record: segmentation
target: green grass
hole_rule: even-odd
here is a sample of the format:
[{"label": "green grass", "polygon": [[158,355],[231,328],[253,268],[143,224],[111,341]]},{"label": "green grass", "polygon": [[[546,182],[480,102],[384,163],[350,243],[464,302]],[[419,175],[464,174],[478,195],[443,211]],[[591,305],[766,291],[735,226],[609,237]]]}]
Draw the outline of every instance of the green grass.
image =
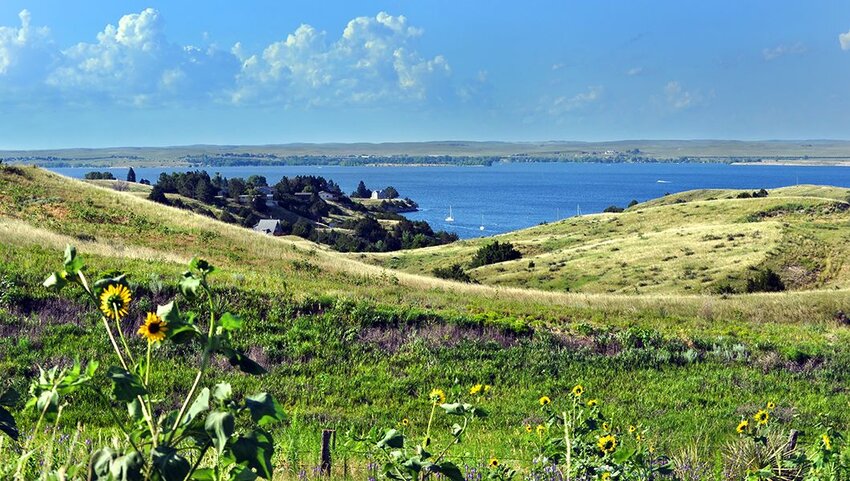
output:
[{"label": "green grass", "polygon": [[[0,369],[13,384],[24,387],[36,364],[67,363],[75,357],[111,363],[107,338],[97,326],[97,319],[72,290],[57,296],[39,286],[45,275],[61,265],[61,249],[70,241],[86,259],[91,279],[115,269],[127,272],[137,298],[130,316],[137,324],[143,312],[172,297],[172,286],[191,256],[199,254],[220,267],[213,280],[217,292],[250,326],[237,341],[271,371],[263,378],[247,378],[220,364],[216,373],[244,394],[269,389],[298,420],[298,427],[281,429],[278,464],[285,465],[290,444],[315,454],[319,429],[329,427],[359,432],[374,426],[391,427],[406,417],[420,433],[428,415],[427,392],[434,387],[444,387],[452,399],[464,398],[471,384],[493,384],[493,399],[484,402],[492,417],[472,429],[464,448],[474,460],[492,456],[530,461],[531,441],[523,436],[522,425],[540,421],[536,400],[543,394],[563,403],[573,385],[581,382],[621,426],[640,423],[660,446],[673,451],[697,438],[707,439],[706,449],[715,449],[729,439],[739,418],[770,400],[778,403],[777,419],[799,428],[813,427],[823,413],[842,430],[850,426],[850,414],[846,412],[850,331],[833,319],[836,311],[849,309],[850,291],[844,288],[843,254],[834,242],[844,234],[843,214],[823,211],[838,202],[827,195],[808,197],[799,192],[747,200],[699,200],[661,205],[640,205],[623,214],[591,216],[502,236],[526,252],[585,251],[568,263],[616,262],[628,250],[649,269],[654,259],[640,260],[641,247],[671,240],[691,247],[700,262],[726,273],[735,259],[758,266],[783,258],[822,264],[823,279],[816,290],[725,297],[691,294],[673,285],[678,267],[658,273],[661,287],[640,295],[617,293],[561,293],[483,285],[465,285],[364,264],[371,256],[345,256],[296,238],[271,238],[187,212],[151,203],[132,194],[68,179],[33,168],[0,171],[0,281],[5,281],[0,297]],[[67,426],[82,422],[91,436],[109,422],[91,396],[78,396],[67,410]],[[174,368],[152,379],[167,392],[182,392],[192,359],[175,347],[160,353]],[[398,259],[462,256],[475,250],[473,241],[403,254]],[[702,241],[711,232],[742,233],[748,241],[711,263],[718,240]],[[815,213],[791,213],[751,223],[740,219],[791,203],[813,209]],[[595,285],[613,285],[616,277],[589,269],[575,272],[583,290]],[[622,241],[618,251],[597,247],[613,236]],[[705,222],[721,230],[683,225],[683,218]],[[26,414],[21,423],[31,425],[33,418]],[[517,262],[527,270],[528,258]]]},{"label": "green grass", "polygon": [[[470,269],[472,278],[485,284],[588,293],[666,294],[711,293],[728,282],[740,287],[755,270],[769,268],[777,272],[791,290],[850,288],[850,270],[844,245],[850,230],[846,215],[850,190],[830,187],[799,186],[772,190],[768,198],[736,199],[737,191],[710,190],[686,192],[639,204],[622,213],[589,215],[496,236],[499,241],[512,243],[524,254],[522,259]],[[368,260],[376,264],[417,274],[429,274],[436,268],[459,262],[468,264],[477,250],[492,240],[486,238],[462,241],[449,246],[369,256]]]}]

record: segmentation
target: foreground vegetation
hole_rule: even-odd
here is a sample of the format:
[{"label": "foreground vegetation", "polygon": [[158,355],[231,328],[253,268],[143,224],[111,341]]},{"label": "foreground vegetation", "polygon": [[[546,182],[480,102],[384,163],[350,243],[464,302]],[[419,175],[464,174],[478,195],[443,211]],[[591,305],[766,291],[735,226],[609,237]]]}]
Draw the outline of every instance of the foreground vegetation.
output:
[{"label": "foreground vegetation", "polygon": [[[210,365],[219,382],[228,382],[236,394],[267,391],[289,416],[272,430],[278,476],[294,478],[318,465],[319,437],[322,428],[336,428],[335,472],[346,470],[358,479],[380,474],[378,444],[392,427],[404,435],[403,455],[409,461],[426,436],[432,438],[434,458],[449,444],[449,458],[462,472],[495,473],[557,478],[551,462],[535,463],[542,456],[564,469],[566,451],[561,413],[575,408],[584,427],[594,398],[604,421],[582,429],[574,456],[595,476],[626,476],[625,460],[594,447],[609,429],[630,462],[640,453],[671,459],[670,468],[687,464],[702,475],[693,479],[743,478],[731,463],[750,451],[763,467],[775,466],[777,446],[787,446],[790,428],[802,431],[788,459],[810,473],[829,435],[832,454],[820,458],[837,462],[845,447],[838,433],[848,430],[848,332],[838,312],[850,305],[847,289],[733,296],[566,294],[453,283],[365,265],[296,238],[272,238],[115,191],[63,178],[37,169],[0,168],[0,364],[6,384],[23,394],[42,366],[72,367],[74,358],[107,366],[117,363],[99,313],[92,311],[78,287],[57,293],[41,286],[46,271],[54,269],[67,242],[86,252],[86,276],[111,279],[121,271],[133,296],[124,333],[132,352],[145,352],[146,340],[135,335],[147,312],[177,296],[181,311],[195,311],[199,320],[226,310],[244,320],[244,328],[231,334],[231,344],[269,371],[262,377],[247,377],[220,360]],[[90,457],[96,445],[118,443],[122,438],[101,398],[71,393],[59,428],[35,433],[43,455]],[[180,408],[203,353],[193,347],[165,342],[154,353],[164,369],[150,372],[150,384],[163,394],[161,412]],[[211,308],[199,299],[184,298],[172,281],[182,277],[187,260],[200,253],[219,268],[210,290],[220,302]],[[432,389],[444,390],[447,404],[469,404],[488,413],[488,417],[463,420],[439,407],[429,430]],[[20,410],[24,401],[12,402],[20,431],[32,434],[39,414]],[[752,417],[773,402],[767,428]],[[17,460],[15,448],[4,440],[1,457]],[[453,445],[452,424],[464,427],[461,445]],[[571,390],[579,383],[585,390],[579,407]],[[738,434],[735,429],[745,417],[754,429]],[[485,396],[471,393],[477,385],[490,386]],[[632,424],[645,440],[640,452]],[[486,467],[494,457],[500,469]]]}]

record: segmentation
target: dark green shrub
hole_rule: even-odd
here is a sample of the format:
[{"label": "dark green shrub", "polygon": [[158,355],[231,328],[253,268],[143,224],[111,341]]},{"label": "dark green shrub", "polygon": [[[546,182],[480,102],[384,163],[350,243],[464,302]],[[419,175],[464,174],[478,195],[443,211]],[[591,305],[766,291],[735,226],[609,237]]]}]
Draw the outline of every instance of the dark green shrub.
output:
[{"label": "dark green shrub", "polygon": [[516,250],[512,244],[507,242],[501,243],[495,240],[493,243],[485,245],[478,250],[470,263],[470,267],[474,268],[482,266],[521,258],[522,256],[520,252]]}]

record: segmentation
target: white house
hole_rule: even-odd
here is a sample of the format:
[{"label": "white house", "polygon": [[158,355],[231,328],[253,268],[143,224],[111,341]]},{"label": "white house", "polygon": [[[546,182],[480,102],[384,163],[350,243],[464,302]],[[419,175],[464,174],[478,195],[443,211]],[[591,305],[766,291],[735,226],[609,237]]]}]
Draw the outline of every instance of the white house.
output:
[{"label": "white house", "polygon": [[373,191],[372,192],[371,199],[376,200],[384,199],[388,199],[388,197],[385,192],[384,190],[375,190]]},{"label": "white house", "polygon": [[253,229],[253,230],[264,233],[269,235],[278,236],[282,235],[283,229],[280,220],[276,219],[261,219],[258,223]]},{"label": "white house", "polygon": [[336,201],[338,197],[337,196],[336,194],[330,192],[324,191],[320,191],[318,195],[323,201]]}]

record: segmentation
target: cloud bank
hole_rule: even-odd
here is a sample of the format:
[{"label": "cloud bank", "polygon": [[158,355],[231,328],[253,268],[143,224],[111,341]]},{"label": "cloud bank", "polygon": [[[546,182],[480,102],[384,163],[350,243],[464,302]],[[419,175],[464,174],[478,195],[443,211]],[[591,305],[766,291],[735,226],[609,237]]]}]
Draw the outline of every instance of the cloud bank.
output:
[{"label": "cloud bank", "polygon": [[228,50],[210,46],[181,45],[168,40],[160,11],[148,8],[140,12],[125,15],[114,25],[106,25],[93,40],[62,48],[54,45],[48,27],[33,27],[29,11],[21,11],[19,26],[0,26],[0,99],[25,101],[20,93],[25,87],[33,96],[58,98],[67,104],[89,104],[108,103],[140,107],[170,104],[210,102],[224,104],[278,104],[288,106],[315,106],[349,104],[370,105],[445,99],[458,94],[451,80],[452,69],[443,55],[428,57],[419,52],[416,41],[424,34],[423,30],[410,24],[407,18],[381,12],[373,17],[358,17],[349,21],[338,37],[330,38],[328,33],[305,24],[257,52],[248,52],[238,43]]}]

